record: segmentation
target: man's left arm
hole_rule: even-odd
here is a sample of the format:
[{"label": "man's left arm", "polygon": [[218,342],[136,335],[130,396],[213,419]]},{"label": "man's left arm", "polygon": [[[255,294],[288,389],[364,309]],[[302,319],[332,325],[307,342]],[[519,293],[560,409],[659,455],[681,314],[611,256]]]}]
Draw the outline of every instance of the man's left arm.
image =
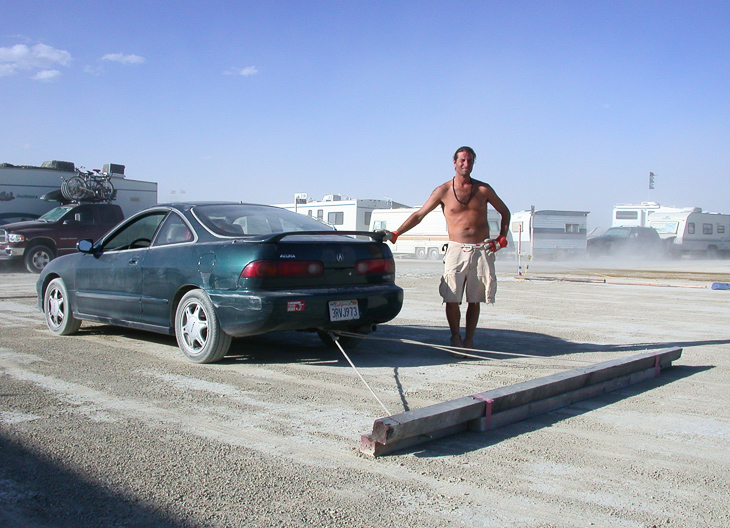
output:
[{"label": "man's left arm", "polygon": [[506,237],[509,230],[511,216],[511,212],[505,204],[489,185],[488,190],[488,202],[501,216],[500,232],[499,237]]}]

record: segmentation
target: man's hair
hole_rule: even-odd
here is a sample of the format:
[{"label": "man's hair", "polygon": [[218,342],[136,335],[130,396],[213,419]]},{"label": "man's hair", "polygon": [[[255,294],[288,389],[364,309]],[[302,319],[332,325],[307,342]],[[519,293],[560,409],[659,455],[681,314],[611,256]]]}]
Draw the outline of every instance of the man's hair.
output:
[{"label": "man's hair", "polygon": [[474,150],[470,147],[466,146],[462,146],[454,153],[453,160],[456,161],[459,153],[462,152],[467,152],[472,154],[474,162],[476,159],[476,154]]}]

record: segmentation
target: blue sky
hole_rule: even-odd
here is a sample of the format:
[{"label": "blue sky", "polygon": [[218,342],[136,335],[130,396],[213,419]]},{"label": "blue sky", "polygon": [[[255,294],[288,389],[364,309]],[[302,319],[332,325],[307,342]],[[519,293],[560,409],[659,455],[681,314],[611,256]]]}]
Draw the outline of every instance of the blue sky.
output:
[{"label": "blue sky", "polygon": [[[105,163],[124,164],[128,178],[158,181],[160,201],[180,196],[190,200],[239,200],[266,203],[292,202],[294,192],[305,192],[316,199],[331,193],[360,198],[388,198],[411,205],[420,205],[437,185],[453,176],[452,154],[461,145],[471,145],[478,154],[473,176],[490,183],[514,212],[530,208],[589,210],[589,226],[608,227],[613,204],[647,201],[730,213],[730,1],[403,1],[137,2],[0,0],[3,22],[0,37],[1,163],[36,165],[54,158],[98,169]],[[656,173],[655,190],[648,190],[649,172]]]}]

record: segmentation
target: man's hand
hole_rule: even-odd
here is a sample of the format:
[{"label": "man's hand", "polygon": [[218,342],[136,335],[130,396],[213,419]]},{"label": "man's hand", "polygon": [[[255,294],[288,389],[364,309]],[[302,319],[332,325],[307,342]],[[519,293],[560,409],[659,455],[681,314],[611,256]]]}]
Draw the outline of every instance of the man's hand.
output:
[{"label": "man's hand", "polygon": [[507,246],[508,244],[506,237],[500,235],[497,239],[493,240],[487,240],[487,245],[488,249],[491,253],[495,253],[499,250]]},{"label": "man's hand", "polygon": [[398,231],[390,231],[382,229],[381,229],[374,231],[377,233],[384,233],[383,239],[382,240],[383,242],[390,241],[391,243],[395,244],[396,241],[399,235]]}]

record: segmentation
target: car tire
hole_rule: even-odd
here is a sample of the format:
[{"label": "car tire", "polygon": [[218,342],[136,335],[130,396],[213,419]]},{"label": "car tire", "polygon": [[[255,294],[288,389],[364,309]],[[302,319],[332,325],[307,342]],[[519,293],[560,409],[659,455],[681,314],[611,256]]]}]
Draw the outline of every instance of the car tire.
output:
[{"label": "car tire", "polygon": [[415,255],[417,259],[425,259],[427,255],[426,250],[425,248],[417,248],[415,252]]},{"label": "car tire", "polygon": [[229,350],[232,338],[221,329],[217,315],[208,295],[204,291],[196,289],[185,294],[178,305],[176,311],[174,328],[178,345],[184,356],[191,361],[197,363],[213,363],[221,360]]},{"label": "car tire", "polygon": [[439,250],[436,248],[430,248],[428,252],[428,256],[429,260],[438,260],[440,256]]},{"label": "car tire", "polygon": [[41,272],[48,263],[55,258],[53,251],[48,247],[44,245],[35,245],[26,250],[24,258],[26,270],[37,274]]},{"label": "car tire", "polygon": [[81,325],[81,321],[73,316],[67,289],[64,282],[61,278],[56,278],[51,281],[45,291],[43,301],[43,310],[47,326],[51,332],[57,335],[70,335],[76,333]]},{"label": "car tire", "polygon": [[[338,336],[338,341],[345,351],[359,346],[362,342],[363,338],[348,336]],[[317,330],[318,336],[327,347],[339,350],[336,344],[327,331],[323,330]]]}]

